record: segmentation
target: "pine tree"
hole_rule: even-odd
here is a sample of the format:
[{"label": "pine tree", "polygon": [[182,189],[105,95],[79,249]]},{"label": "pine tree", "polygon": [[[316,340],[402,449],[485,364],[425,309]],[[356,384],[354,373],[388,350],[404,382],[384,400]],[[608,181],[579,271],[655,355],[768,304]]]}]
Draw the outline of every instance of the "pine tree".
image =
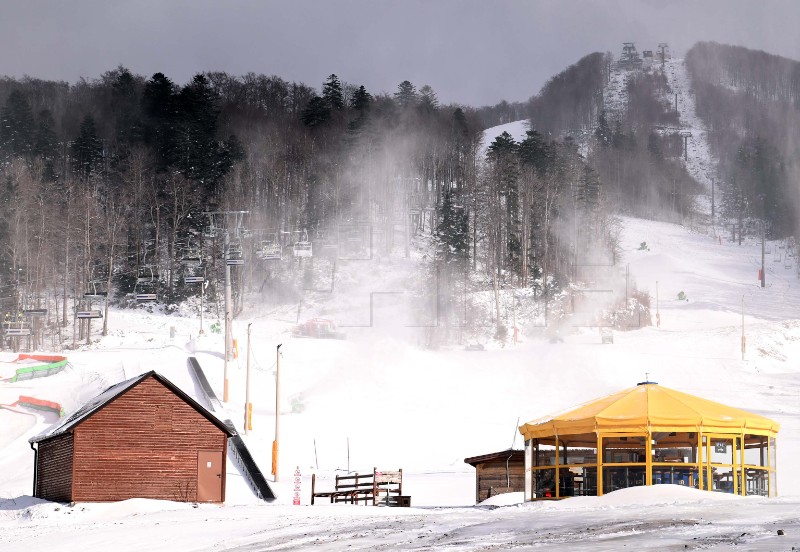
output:
[{"label": "pine tree", "polygon": [[30,154],[33,150],[35,129],[34,122],[30,106],[24,94],[18,90],[14,90],[9,96],[5,106],[0,112],[0,150],[7,155],[17,156]]},{"label": "pine tree", "polygon": [[436,229],[436,238],[442,258],[446,264],[458,261],[465,261],[468,253],[468,217],[463,206],[456,205],[453,190],[447,190],[439,207],[439,222]]},{"label": "pine tree", "polygon": [[331,110],[340,110],[344,108],[344,101],[342,85],[340,80],[335,74],[331,74],[323,84],[322,98],[323,98]]},{"label": "pine tree", "polygon": [[308,103],[308,104],[301,114],[301,121],[307,126],[313,128],[320,126],[330,120],[331,116],[331,112],[329,104],[325,99],[315,95]]},{"label": "pine tree", "polygon": [[75,140],[72,142],[71,149],[73,168],[80,177],[84,179],[88,178],[90,174],[100,169],[103,157],[103,145],[97,135],[94,120],[92,116],[86,115],[81,123],[79,133]]},{"label": "pine tree", "polygon": [[417,108],[422,114],[427,115],[434,113],[438,109],[439,105],[436,94],[432,88],[428,85],[424,85],[419,92],[419,100]]},{"label": "pine tree", "polygon": [[177,97],[177,88],[173,82],[162,73],[155,73],[145,85],[142,98],[143,111],[146,118],[144,133],[145,142],[153,148],[157,155],[159,169],[164,170],[175,161],[176,153],[176,140],[178,112]]},{"label": "pine tree", "polygon": [[362,112],[368,109],[370,105],[373,100],[372,95],[368,93],[362,84],[356,91],[353,96],[351,102],[351,107],[357,111]]},{"label": "pine tree", "polygon": [[602,146],[609,146],[612,144],[613,134],[607,120],[606,111],[602,110],[598,118],[598,125],[595,131],[595,136],[598,142]]},{"label": "pine tree", "polygon": [[402,109],[406,109],[415,106],[418,100],[418,96],[414,86],[410,81],[406,80],[398,84],[398,89],[394,96],[398,104]]},{"label": "pine tree", "polygon": [[57,153],[58,145],[58,140],[54,128],[54,123],[52,115],[49,110],[43,110],[39,113],[35,138],[34,153],[40,156],[46,160],[50,160],[54,159]]}]

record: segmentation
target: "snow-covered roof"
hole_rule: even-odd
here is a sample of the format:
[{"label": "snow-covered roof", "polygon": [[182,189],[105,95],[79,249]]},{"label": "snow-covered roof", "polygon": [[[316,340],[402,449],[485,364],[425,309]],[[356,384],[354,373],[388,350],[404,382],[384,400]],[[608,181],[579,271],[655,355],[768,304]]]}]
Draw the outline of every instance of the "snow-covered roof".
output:
[{"label": "snow-covered roof", "polygon": [[236,435],[235,430],[220,420],[200,404],[163,376],[153,371],[149,371],[133,378],[118,383],[108,388],[85,404],[75,412],[61,420],[43,432],[29,439],[29,443],[37,443],[69,432],[75,427],[149,377],[153,377],[177,395],[215,425],[230,436]]}]

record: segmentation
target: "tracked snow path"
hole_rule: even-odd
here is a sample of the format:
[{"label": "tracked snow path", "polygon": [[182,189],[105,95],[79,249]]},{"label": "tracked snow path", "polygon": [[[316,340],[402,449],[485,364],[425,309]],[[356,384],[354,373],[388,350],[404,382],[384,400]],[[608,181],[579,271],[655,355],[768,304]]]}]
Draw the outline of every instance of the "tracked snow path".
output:
[{"label": "tracked snow path", "polygon": [[681,132],[690,132],[691,136],[688,140],[687,146],[686,165],[687,170],[692,177],[700,183],[707,192],[706,201],[698,201],[698,208],[703,212],[710,214],[710,197],[712,185],[712,179],[716,179],[716,161],[712,155],[708,139],[708,131],[702,119],[697,115],[696,106],[696,101],[686,66],[683,59],[670,59],[665,64],[665,71],[669,84],[677,98]]}]

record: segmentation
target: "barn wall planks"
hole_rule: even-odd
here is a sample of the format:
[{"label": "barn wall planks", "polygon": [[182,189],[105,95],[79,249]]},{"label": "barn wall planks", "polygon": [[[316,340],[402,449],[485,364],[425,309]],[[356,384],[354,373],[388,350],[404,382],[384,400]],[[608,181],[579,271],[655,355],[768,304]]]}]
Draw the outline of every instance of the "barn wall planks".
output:
[{"label": "barn wall planks", "polygon": [[480,502],[492,496],[508,492],[519,492],[524,491],[524,462],[516,461],[509,461],[507,473],[505,460],[497,460],[481,463],[476,466],[476,501]]},{"label": "barn wall planks", "polygon": [[[195,501],[197,496],[197,454],[198,450],[221,451],[224,459],[227,452],[227,435],[169,389],[153,378],[148,378],[96,413],[75,428],[74,458],[75,464],[72,501],[114,501],[137,497],[186,501]],[[223,469],[223,498],[225,473]]]},{"label": "barn wall planks", "polygon": [[66,502],[71,500],[73,469],[73,434],[65,434],[41,443],[38,449],[37,460],[38,464],[37,469],[36,496],[48,500],[60,502]]}]

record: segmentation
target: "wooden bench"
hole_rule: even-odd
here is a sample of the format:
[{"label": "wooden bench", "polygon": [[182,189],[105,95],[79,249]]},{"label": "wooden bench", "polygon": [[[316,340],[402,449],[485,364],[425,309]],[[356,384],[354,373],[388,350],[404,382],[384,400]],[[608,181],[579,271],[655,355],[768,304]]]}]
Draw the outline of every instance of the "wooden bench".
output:
[{"label": "wooden bench", "polygon": [[331,503],[345,503],[384,506],[410,505],[410,500],[402,495],[402,469],[394,471],[379,470],[373,467],[373,472],[365,474],[336,475],[334,491],[316,492],[316,474],[312,474],[311,493],[311,505],[315,503],[315,498],[329,498]]}]

